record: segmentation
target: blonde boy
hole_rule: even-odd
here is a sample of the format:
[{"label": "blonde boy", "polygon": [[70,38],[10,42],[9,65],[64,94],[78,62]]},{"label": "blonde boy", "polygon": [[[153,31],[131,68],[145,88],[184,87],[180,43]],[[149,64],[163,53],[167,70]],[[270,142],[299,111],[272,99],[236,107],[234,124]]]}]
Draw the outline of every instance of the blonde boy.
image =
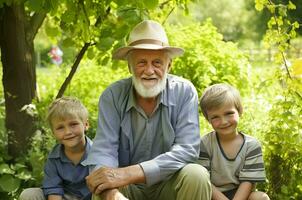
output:
[{"label": "blonde boy", "polygon": [[265,181],[265,171],[260,143],[254,138],[242,132],[237,130],[239,119],[243,111],[239,92],[232,86],[225,84],[216,84],[206,88],[201,98],[200,105],[204,116],[215,130],[205,135],[201,138],[201,146],[199,158],[200,163],[209,170],[211,178],[213,192],[212,197],[213,200],[226,200],[230,199],[243,200],[268,200],[269,198],[264,192],[254,192],[255,183]]},{"label": "blonde boy", "polygon": [[53,148],[49,155],[44,168],[44,178],[42,188],[28,188],[23,191],[20,196],[20,200],[60,200],[64,199],[69,200],[90,199],[91,195],[86,185],[85,177],[89,174],[88,168],[80,163],[86,158],[92,144],[91,140],[85,135],[85,131],[89,128],[88,119],[88,112],[84,105],[76,98],[68,97],[63,97],[55,100],[50,106],[48,112],[47,120],[55,137],[58,142]]}]

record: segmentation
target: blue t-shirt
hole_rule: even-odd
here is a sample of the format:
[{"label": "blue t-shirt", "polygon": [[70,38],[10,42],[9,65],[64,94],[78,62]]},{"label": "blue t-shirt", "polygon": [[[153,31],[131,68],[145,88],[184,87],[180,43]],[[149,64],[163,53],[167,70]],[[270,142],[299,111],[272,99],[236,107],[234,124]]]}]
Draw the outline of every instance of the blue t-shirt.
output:
[{"label": "blue t-shirt", "polygon": [[66,193],[71,194],[80,198],[85,198],[91,195],[86,183],[85,177],[89,175],[89,170],[87,166],[82,165],[81,162],[85,160],[92,145],[92,141],[86,136],[86,141],[85,152],[80,162],[76,165],[73,164],[72,161],[67,158],[64,152],[63,144],[57,144],[52,150],[48,156],[48,158],[44,167],[44,177],[42,189],[45,196],[52,195],[59,195],[63,196],[65,192]]}]

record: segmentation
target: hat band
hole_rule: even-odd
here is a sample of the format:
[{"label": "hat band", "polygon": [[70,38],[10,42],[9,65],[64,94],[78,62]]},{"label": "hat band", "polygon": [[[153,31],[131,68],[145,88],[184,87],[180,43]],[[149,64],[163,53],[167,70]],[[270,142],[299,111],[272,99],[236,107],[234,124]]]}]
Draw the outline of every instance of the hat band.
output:
[{"label": "hat band", "polygon": [[161,46],[170,46],[166,43],[162,42],[158,40],[150,39],[140,39],[142,40],[138,40],[133,42],[129,44],[129,46],[133,46],[141,44],[153,44]]}]

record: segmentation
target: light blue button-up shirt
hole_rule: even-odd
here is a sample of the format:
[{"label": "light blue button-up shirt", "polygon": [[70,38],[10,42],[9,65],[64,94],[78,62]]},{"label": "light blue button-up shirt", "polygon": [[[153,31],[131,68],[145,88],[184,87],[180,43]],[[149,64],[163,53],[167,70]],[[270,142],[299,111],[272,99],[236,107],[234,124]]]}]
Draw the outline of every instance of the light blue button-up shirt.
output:
[{"label": "light blue button-up shirt", "polygon": [[[68,159],[64,153],[63,144],[57,144],[52,150],[48,156],[48,158],[44,167],[44,177],[42,189],[45,196],[51,195],[59,195],[63,196],[66,193],[74,195],[80,198],[90,199],[91,194],[86,184],[85,178],[89,173],[88,167],[80,163],[74,165],[71,160]],[[91,148],[92,142],[87,136],[86,139],[85,152],[81,160],[82,161],[87,158],[88,152]]]},{"label": "light blue button-up shirt", "polygon": [[132,79],[130,78],[121,80],[116,82],[107,88],[100,97],[99,106],[98,128],[93,145],[87,159],[83,163],[92,166],[123,167],[138,164],[142,167],[146,178],[147,185],[152,185],[168,178],[188,163],[195,162],[198,156],[200,142],[198,110],[198,96],[193,84],[186,80],[176,76],[168,75],[166,87],[161,93],[159,97],[157,107],[152,116],[148,118],[135,102],[133,91]]}]

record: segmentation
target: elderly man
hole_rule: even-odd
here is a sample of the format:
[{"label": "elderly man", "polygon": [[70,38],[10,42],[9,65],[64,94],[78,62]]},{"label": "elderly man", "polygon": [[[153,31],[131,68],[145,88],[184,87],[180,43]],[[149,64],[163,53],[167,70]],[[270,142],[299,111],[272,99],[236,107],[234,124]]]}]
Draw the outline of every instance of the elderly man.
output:
[{"label": "elderly man", "polygon": [[98,128],[91,151],[85,163],[91,166],[91,172],[87,179],[87,184],[93,194],[104,199],[123,199],[140,200],[155,199],[169,200],[179,199],[206,200],[211,199],[211,186],[207,170],[199,165],[193,164],[198,156],[200,138],[199,133],[198,98],[194,86],[187,80],[168,74],[171,67],[171,59],[182,54],[183,49],[169,46],[166,34],[162,26],[156,22],[149,19],[138,24],[132,31],[129,36],[128,46],[118,49],[114,54],[112,58],[126,60],[133,77],[115,82],[104,91],[100,98]]}]

